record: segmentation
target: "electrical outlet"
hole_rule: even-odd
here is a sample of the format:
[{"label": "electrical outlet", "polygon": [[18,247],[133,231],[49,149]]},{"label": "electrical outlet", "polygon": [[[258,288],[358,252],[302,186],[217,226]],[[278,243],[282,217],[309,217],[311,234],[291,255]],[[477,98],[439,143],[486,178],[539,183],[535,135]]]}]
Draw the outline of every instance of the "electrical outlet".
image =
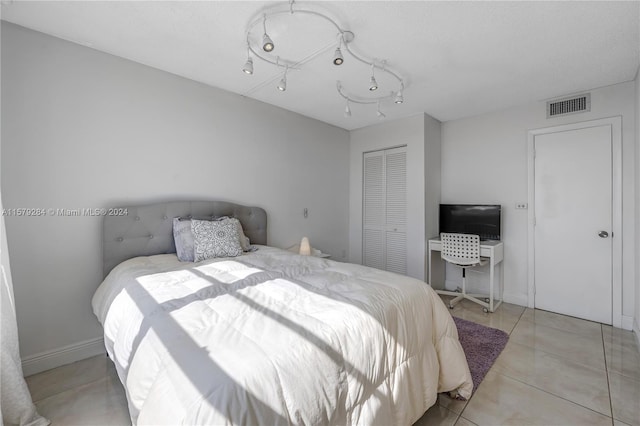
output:
[{"label": "electrical outlet", "polygon": [[528,207],[528,203],[516,203],[515,206],[516,209],[527,209]]}]

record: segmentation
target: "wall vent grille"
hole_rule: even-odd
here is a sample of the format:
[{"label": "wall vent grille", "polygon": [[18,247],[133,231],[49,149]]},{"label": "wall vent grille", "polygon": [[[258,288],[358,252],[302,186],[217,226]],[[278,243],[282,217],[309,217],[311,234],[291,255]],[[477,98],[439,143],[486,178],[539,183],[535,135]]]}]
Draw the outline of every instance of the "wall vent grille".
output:
[{"label": "wall vent grille", "polygon": [[547,118],[563,115],[571,114],[589,111],[591,108],[590,93],[568,98],[566,98],[554,101],[547,102]]}]

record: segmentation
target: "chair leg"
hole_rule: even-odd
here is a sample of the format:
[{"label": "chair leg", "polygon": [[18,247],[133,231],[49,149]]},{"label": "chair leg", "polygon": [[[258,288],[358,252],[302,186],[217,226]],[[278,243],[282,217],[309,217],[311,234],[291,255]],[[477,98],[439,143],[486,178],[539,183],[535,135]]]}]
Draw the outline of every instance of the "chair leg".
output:
[{"label": "chair leg", "polygon": [[454,307],[457,303],[465,298],[464,293],[461,293],[461,294],[457,296],[449,301],[449,308],[451,309],[455,308]]},{"label": "chair leg", "polygon": [[466,298],[466,268],[462,268],[462,291],[459,296],[457,296],[449,302],[449,309],[453,309],[456,304],[460,301]]},{"label": "chair leg", "polygon": [[440,291],[439,294],[445,294],[449,296],[456,296],[448,302],[448,308],[453,309],[455,305],[464,299],[469,300],[483,307],[483,311],[486,313],[494,312],[501,302],[500,300],[497,305],[495,303],[493,312],[489,310],[490,304],[488,301],[488,295],[484,294],[468,294],[466,290],[466,268],[462,267],[462,285],[461,292],[457,293],[450,291]]},{"label": "chair leg", "polygon": [[466,268],[462,268],[462,298],[469,300],[483,306],[483,310],[485,313],[489,313],[489,303],[484,302],[479,298],[484,298],[487,296],[476,294],[467,294],[466,289]]}]

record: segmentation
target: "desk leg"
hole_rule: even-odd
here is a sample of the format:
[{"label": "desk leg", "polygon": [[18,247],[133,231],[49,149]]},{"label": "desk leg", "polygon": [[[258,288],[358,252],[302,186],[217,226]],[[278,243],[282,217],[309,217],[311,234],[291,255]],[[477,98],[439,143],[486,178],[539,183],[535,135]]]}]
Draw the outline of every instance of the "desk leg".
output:
[{"label": "desk leg", "polygon": [[429,269],[428,274],[429,279],[428,284],[435,290],[444,290],[444,284],[445,266],[439,251],[429,251],[428,264]]},{"label": "desk leg", "polygon": [[432,264],[432,251],[428,249],[427,254],[427,269],[428,267],[427,274],[427,284],[429,284],[433,289],[432,272],[433,269]]},{"label": "desk leg", "polygon": [[494,285],[495,267],[495,263],[494,258],[495,257],[491,256],[490,261],[490,285],[489,300],[489,312],[493,312],[494,310]]},{"label": "desk leg", "polygon": [[504,282],[504,261],[503,259],[500,263],[500,288],[499,292],[500,302],[501,304],[503,302]]}]

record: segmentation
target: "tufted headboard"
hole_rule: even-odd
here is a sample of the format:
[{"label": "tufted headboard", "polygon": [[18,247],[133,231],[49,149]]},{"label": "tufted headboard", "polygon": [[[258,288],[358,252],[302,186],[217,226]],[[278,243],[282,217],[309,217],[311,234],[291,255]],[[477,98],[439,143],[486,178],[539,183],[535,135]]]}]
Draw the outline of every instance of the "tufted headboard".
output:
[{"label": "tufted headboard", "polygon": [[202,218],[226,216],[237,218],[241,223],[245,234],[249,237],[252,244],[267,245],[267,216],[264,209],[257,207],[250,207],[223,201],[174,201],[138,206],[125,206],[109,210],[103,221],[103,275],[105,276],[117,265],[125,260],[139,256],[146,256],[176,252],[173,234],[172,223],[174,217],[189,217]]}]

